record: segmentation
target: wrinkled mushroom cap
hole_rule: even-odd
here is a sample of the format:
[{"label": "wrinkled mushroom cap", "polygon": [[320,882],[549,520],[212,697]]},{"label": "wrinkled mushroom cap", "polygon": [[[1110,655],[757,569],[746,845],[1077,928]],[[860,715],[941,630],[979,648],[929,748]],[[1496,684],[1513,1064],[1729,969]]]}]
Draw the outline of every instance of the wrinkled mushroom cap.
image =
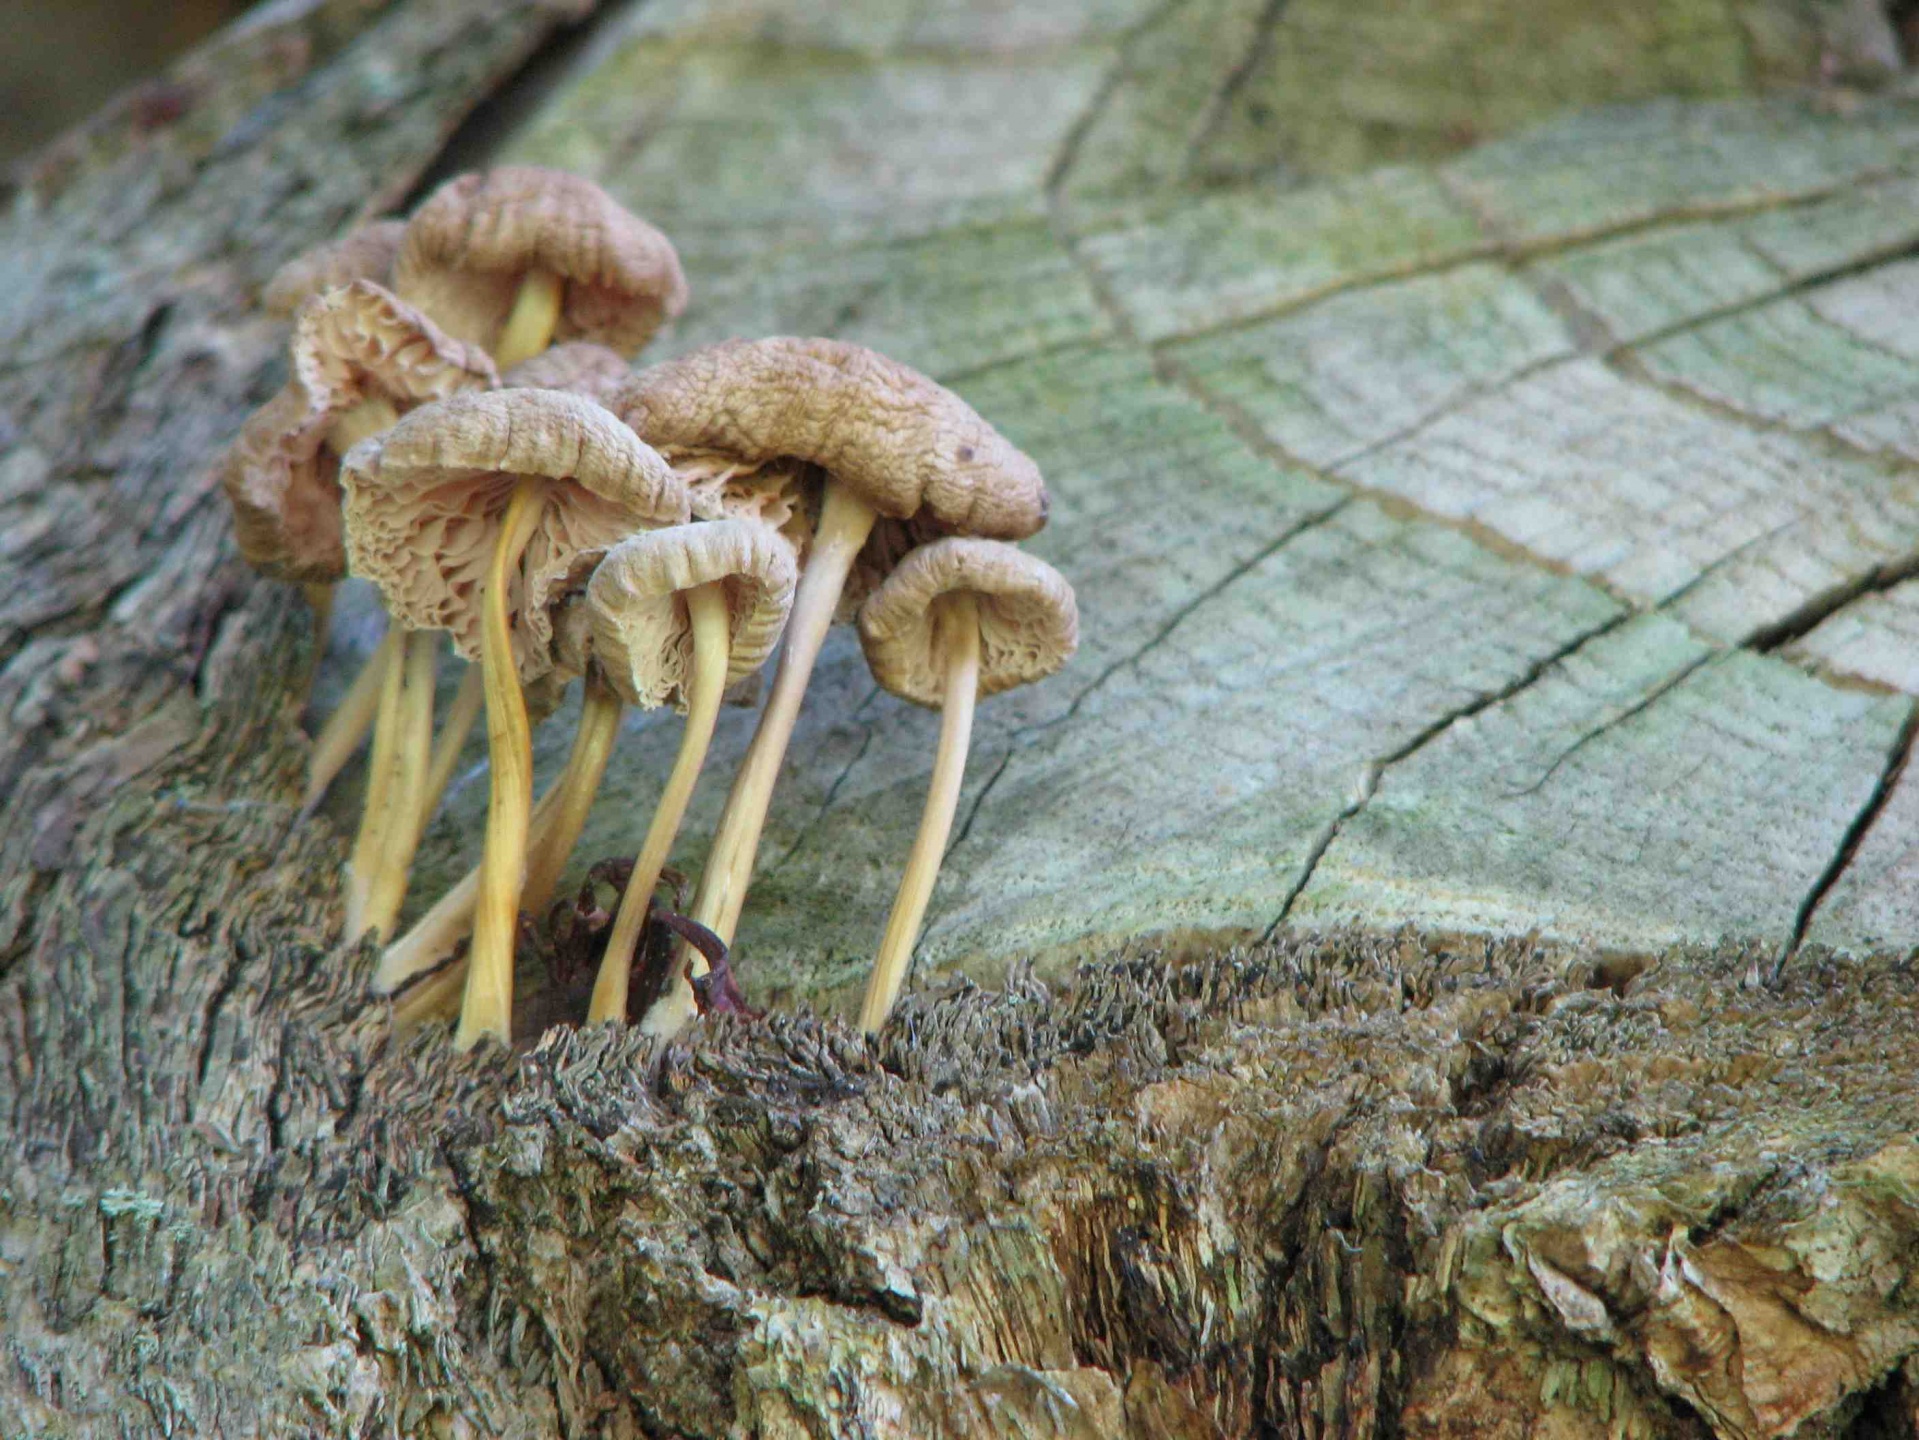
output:
[{"label": "wrinkled mushroom cap", "polygon": [[565,281],[555,340],[590,340],[629,356],[643,346],[665,320],[683,311],[688,291],[676,252],[664,234],[618,205],[597,186],[575,175],[537,167],[503,167],[458,177],[441,187],[410,220],[395,268],[396,289],[460,338],[491,346],[496,340],[527,272],[542,268]]},{"label": "wrinkled mushroom cap", "polygon": [[268,281],[262,292],[262,307],[275,316],[291,317],[310,297],[360,278],[385,284],[389,280],[406,225],[397,219],[371,222],[330,243],[309,250],[283,265]]},{"label": "wrinkled mushroom cap", "polygon": [[367,399],[384,398],[403,410],[467,390],[497,386],[499,376],[485,351],[451,338],[422,313],[371,280],[356,280],[317,295],[300,309],[289,355],[294,378],[329,420]]},{"label": "wrinkled mushroom cap", "polygon": [[235,528],[243,556],[258,570],[275,578],[298,582],[338,580],[347,566],[340,521],[339,459],[326,443],[331,424],[363,401],[382,398],[401,411],[466,390],[498,383],[491,360],[480,350],[450,339],[427,319],[372,281],[358,280],[314,296],[299,311],[291,346],[292,376],[287,386],[248,420],[227,455],[221,479],[235,513]]},{"label": "wrinkled mushroom cap", "polygon": [[693,667],[693,634],[682,592],[713,582],[723,583],[731,622],[728,686],[757,670],[776,647],[791,606],[798,567],[791,548],[775,531],[755,521],[736,519],[694,523],[635,535],[608,551],[587,586],[595,653],[611,684],[629,703],[649,708],[671,703],[684,710]]},{"label": "wrinkled mushroom cap", "polygon": [[580,586],[606,549],[637,530],[688,520],[686,490],[662,458],[607,411],[585,397],[544,389],[472,392],[414,411],[392,429],[353,448],[342,469],[348,549],[354,571],[378,583],[395,620],[413,629],[447,629],[459,652],[471,660],[480,655],[482,591],[504,513],[522,477],[546,481],[538,525],[510,578],[507,602],[516,666],[524,682],[554,667],[552,607]]},{"label": "wrinkled mushroom cap", "polygon": [[346,571],[337,458],[324,445],[325,424],[314,425],[308,397],[295,385],[280,391],[246,421],[223,461],[221,481],[233,511],[236,536],[241,554],[254,569],[271,578],[298,583],[338,581]]},{"label": "wrinkled mushroom cap", "polygon": [[982,697],[1054,674],[1078,646],[1078,614],[1073,589],[1053,567],[1006,544],[967,538],[947,538],[925,545],[907,555],[862,606],[857,620],[861,643],[876,680],[893,694],[936,709],[943,703],[944,678],[934,622],[936,602],[946,595],[969,591],[976,597],[981,635],[978,692]]},{"label": "wrinkled mushroom cap", "polygon": [[562,390],[584,395],[606,406],[632,376],[631,368],[623,357],[607,347],[590,342],[578,341],[553,346],[507,371],[503,378],[504,385],[514,388]]},{"label": "wrinkled mushroom cap", "polygon": [[856,490],[884,517],[929,517],[943,532],[1020,539],[1042,527],[1049,502],[1037,466],[959,397],[918,372],[867,348],[834,340],[781,337],[712,345],[638,373],[614,406],[633,428],[666,453],[712,451],[758,464],[785,457],[810,462]]}]

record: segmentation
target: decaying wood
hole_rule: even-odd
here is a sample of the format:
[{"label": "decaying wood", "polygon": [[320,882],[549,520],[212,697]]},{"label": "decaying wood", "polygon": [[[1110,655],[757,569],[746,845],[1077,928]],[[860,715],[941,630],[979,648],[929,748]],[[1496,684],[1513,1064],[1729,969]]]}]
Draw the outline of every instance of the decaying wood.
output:
[{"label": "decaying wood", "polygon": [[[1919,826],[1910,594],[1919,565],[1916,107],[1899,86],[1888,12],[1854,0],[1630,0],[1612,7],[1174,0],[844,6],[835,0],[634,0],[520,72],[586,5],[520,0],[285,0],[180,67],[163,106],[119,105],[22,173],[0,253],[0,1434],[1373,1436],[1909,1437],[1919,1425],[1919,1155],[1912,1142]],[[814,1017],[859,984],[923,793],[933,722],[876,697],[851,644],[830,645],[773,817],[740,957],[769,1022],[710,1024],[678,1048],[562,1026],[519,1061],[396,1035],[364,989],[372,954],[338,946],[340,832],[298,823],[299,701],[317,657],[303,603],[238,566],[213,474],[216,452],[283,373],[257,288],[291,254],[411,195],[476,104],[514,94],[452,146],[590,173],[680,242],[697,299],[668,349],[738,332],[832,333],[874,344],[948,381],[1041,461],[1057,498],[1038,549],[1076,583],[1087,620],[1082,657],[1056,681],[982,707],[973,774],[906,1010],[878,1041]],[[621,752],[584,858],[629,850],[677,735],[646,724]],[[478,844],[471,784],[428,836],[425,895]],[[751,722],[732,715],[713,755],[730,766]]]}]

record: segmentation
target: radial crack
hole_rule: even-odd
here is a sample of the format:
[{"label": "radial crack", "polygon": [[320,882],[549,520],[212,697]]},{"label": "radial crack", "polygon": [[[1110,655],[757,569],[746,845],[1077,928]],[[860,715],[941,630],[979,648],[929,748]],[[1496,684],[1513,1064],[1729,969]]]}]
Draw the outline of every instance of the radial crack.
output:
[{"label": "radial crack", "polygon": [[1623,607],[1605,622],[1584,630],[1533,663],[1508,684],[1482,693],[1465,704],[1447,711],[1395,749],[1367,761],[1362,768],[1358,790],[1321,831],[1275,919],[1261,935],[1262,944],[1271,940],[1290,916],[1298,900],[1309,885],[1319,865],[1346,822],[1366,808],[1390,768],[1410,758],[1459,723],[1520,694],[1589,643],[1607,635],[1634,618],[1634,611]]}]

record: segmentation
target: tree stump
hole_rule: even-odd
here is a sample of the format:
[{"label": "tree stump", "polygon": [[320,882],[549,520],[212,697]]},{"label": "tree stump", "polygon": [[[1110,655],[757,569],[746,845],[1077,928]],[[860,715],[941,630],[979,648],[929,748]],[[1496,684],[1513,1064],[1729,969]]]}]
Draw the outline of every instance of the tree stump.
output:
[{"label": "tree stump", "polygon": [[[264,8],[40,157],[17,179],[0,246],[0,1127],[0,1435],[56,1435],[1473,1436],[1911,1436],[1919,1426],[1917,1069],[1919,489],[1919,119],[1887,8],[1854,0],[1452,0],[1414,12],[1379,0],[938,0],[917,6],[800,0],[288,0]],[[772,818],[738,956],[767,1021],[705,1023],[680,1045],[558,1024],[513,1058],[395,1034],[339,921],[342,826],[297,818],[306,681],[335,688],[361,639],[346,603],[324,655],[301,599],[238,564],[214,462],[246,413],[280,383],[284,329],[256,309],[264,278],[297,251],[493,158],[563,165],[596,178],[681,245],[696,303],[659,354],[739,333],[832,333],[879,347],[953,385],[1042,463],[1056,503],[1036,548],[1079,588],[1085,648],[1056,680],[982,706],[967,792],[906,1005],[876,1039],[845,1025],[915,823],[936,722],[877,694],[847,639],[830,642]],[[676,736],[649,723],[626,736],[579,863],[632,849]],[[472,861],[484,797],[467,783],[427,835],[418,898]],[[695,870],[724,786],[708,782],[677,863]],[[735,712],[713,747],[723,772],[752,726]]]}]

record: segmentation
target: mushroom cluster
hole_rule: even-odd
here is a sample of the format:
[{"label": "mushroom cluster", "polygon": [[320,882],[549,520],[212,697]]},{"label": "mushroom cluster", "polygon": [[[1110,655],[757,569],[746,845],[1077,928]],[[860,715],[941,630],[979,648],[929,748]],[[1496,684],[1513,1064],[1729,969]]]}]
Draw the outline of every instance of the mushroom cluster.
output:
[{"label": "mushroom cluster", "polygon": [[[245,424],[223,472],[242,554],[266,575],[304,585],[323,616],[332,584],[351,573],[377,585],[390,631],[314,743],[309,807],[372,731],[361,826],[348,863],[346,938],[389,938],[404,899],[414,851],[476,716],[486,715],[491,786],[481,863],[383,951],[373,982],[406,1021],[458,1012],[458,1044],[510,1037],[519,917],[547,905],[580,835],[627,708],[675,707],[685,716],[680,751],[642,838],[607,938],[587,1016],[673,1034],[723,988],[702,977],[726,954],[742,914],[768,805],[815,662],[834,620],[853,620],[877,682],[897,696],[944,712],[929,794],[866,994],[860,1023],[877,1029],[897,998],[930,898],[957,801],[976,698],[1051,674],[1077,644],[1073,591],[1052,568],[1015,547],[1045,524],[1048,497],[1036,466],[959,397],[914,370],[858,345],[823,339],[730,340],[636,371],[630,359],[688,299],[679,261],[667,237],[582,179],[547,169],[504,167],[447,182],[408,221],[378,221],[290,263],[267,286],[268,307],[293,319],[288,385]],[[722,699],[779,650],[779,660],[753,739],[733,780],[688,917],[657,912],[653,900],[705,761]],[[576,676],[584,691],[567,768],[535,805],[531,780],[531,728]],[[452,713],[434,738],[438,631],[468,665]],[[657,923],[683,938],[671,964],[635,991],[634,958]]]}]

